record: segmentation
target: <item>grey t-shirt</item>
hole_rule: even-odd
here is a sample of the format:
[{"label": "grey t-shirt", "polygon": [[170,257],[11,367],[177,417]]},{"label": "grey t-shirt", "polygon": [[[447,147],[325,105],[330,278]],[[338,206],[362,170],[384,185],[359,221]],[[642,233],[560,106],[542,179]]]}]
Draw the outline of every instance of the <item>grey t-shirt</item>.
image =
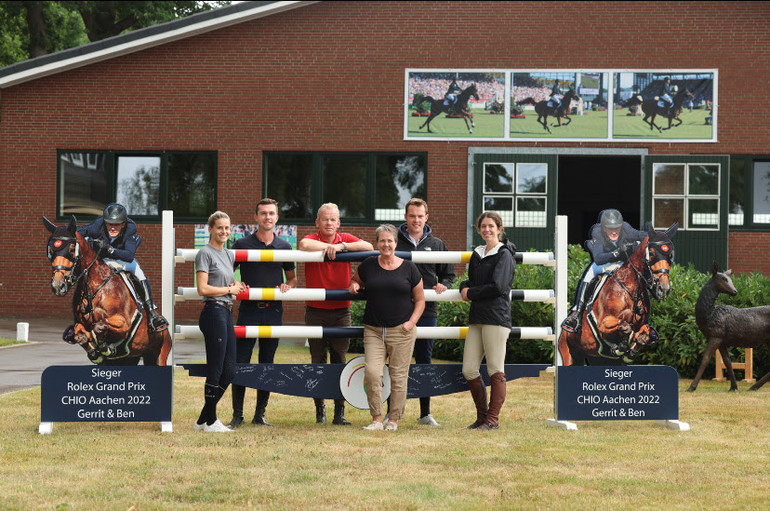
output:
[{"label": "grey t-shirt", "polygon": [[[218,250],[207,243],[198,253],[195,260],[196,268],[197,272],[206,272],[208,275],[208,284],[217,287],[226,287],[234,281],[233,265],[234,267],[234,254],[226,249]],[[203,301],[217,301],[232,304],[233,300],[232,295],[225,295],[216,297],[203,297]]]}]

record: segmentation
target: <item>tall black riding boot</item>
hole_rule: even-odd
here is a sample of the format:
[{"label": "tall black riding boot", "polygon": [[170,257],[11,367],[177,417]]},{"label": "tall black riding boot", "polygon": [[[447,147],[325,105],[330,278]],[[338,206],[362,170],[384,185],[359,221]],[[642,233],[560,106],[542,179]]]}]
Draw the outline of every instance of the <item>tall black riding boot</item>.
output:
[{"label": "tall black riding boot", "polygon": [[235,429],[244,423],[243,412],[243,408],[245,393],[245,387],[237,385],[232,385],[232,394],[233,416],[231,421],[228,425],[230,428]]},{"label": "tall black riding boot", "polygon": [[257,401],[255,415],[252,421],[253,424],[265,426],[273,426],[269,423],[265,420],[265,414],[267,405],[269,401],[270,392],[261,390],[257,390]]},{"label": "tall black riding boot", "polygon": [[332,422],[335,425],[345,425],[343,426],[351,425],[351,423],[345,419],[344,414],[345,404],[345,400],[334,400],[334,418]]},{"label": "tall black riding boot", "polygon": [[204,423],[211,425],[217,420],[216,408],[219,401],[223,395],[226,389],[218,385],[209,384],[205,384],[204,389],[205,403],[198,421],[198,425]]},{"label": "tall black riding boot", "polygon": [[148,313],[147,324],[150,333],[154,333],[163,331],[167,329],[169,324],[165,318],[157,312],[157,309],[153,302],[151,291],[149,285],[149,281],[147,279],[139,281],[140,286],[136,288],[141,288],[140,293],[140,297],[147,312]]},{"label": "tall black riding boot", "polygon": [[316,412],[316,423],[321,424],[326,423],[326,417],[324,399],[314,399],[315,406]]}]

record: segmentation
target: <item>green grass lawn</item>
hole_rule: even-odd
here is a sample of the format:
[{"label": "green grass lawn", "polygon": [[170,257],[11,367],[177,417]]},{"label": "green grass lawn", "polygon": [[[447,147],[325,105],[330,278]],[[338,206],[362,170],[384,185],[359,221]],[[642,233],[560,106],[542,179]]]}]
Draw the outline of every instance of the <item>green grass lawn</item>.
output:
[{"label": "green grass lawn", "polygon": [[[524,110],[525,118],[512,118],[510,122],[510,136],[516,138],[597,138],[606,139],[608,135],[608,119],[606,111],[585,111],[583,116],[577,115],[572,115],[570,124],[559,127],[552,126],[556,123],[555,118],[549,117],[547,122],[551,128],[551,134],[537,121],[538,117],[534,110]],[[566,119],[562,119],[563,124]]]},{"label": "green grass lawn", "polygon": [[[272,394],[267,416],[273,427],[246,425],[232,434],[205,434],[191,429],[203,402],[203,379],[175,371],[173,433],[161,433],[157,423],[56,423],[52,435],[39,436],[40,388],[0,395],[5,420],[0,423],[0,509],[85,509],[184,510],[213,509],[447,509],[451,510],[484,509],[764,509],[770,505],[770,475],[765,456],[770,441],[770,387],[747,393],[748,384],[739,382],[739,392],[727,393],[728,383],[704,380],[695,393],[684,393],[690,380],[680,380],[680,418],[692,426],[688,433],[668,430],[643,421],[580,422],[578,432],[546,427],[545,420],[553,416],[553,374],[509,382],[499,431],[483,432],[462,429],[476,418],[468,393],[434,397],[431,410],[443,427],[429,428],[415,423],[419,403],[410,399],[398,432],[370,432],[360,429],[371,420],[368,411],[347,408],[351,427],[315,424],[312,399]],[[279,348],[276,363],[306,362],[309,358],[306,348]],[[231,410],[229,390],[219,406],[220,419],[228,420]],[[255,390],[246,391],[247,410],[254,406]]]},{"label": "green grass lawn", "polygon": [[[656,128],[651,130],[649,125],[643,121],[643,115],[628,116],[628,109],[614,111],[613,121],[614,125],[613,131],[615,139],[622,139],[629,138],[636,139],[640,138],[651,139],[711,139],[713,135],[713,125],[705,125],[705,118],[712,113],[702,109],[697,109],[692,112],[685,110],[681,113],[680,117],[683,122],[680,126],[674,127],[661,133]],[[654,120],[657,125],[663,128],[668,127],[668,120],[659,116]]]},{"label": "green grass lawn", "polygon": [[465,121],[461,118],[447,118],[445,114],[441,114],[432,120],[430,126],[432,133],[428,133],[426,128],[418,129],[427,119],[427,117],[415,117],[411,115],[412,111],[410,110],[408,119],[408,137],[442,138],[449,137],[455,138],[459,137],[468,138],[504,138],[504,116],[500,114],[493,114],[482,109],[472,109],[473,119],[476,126],[470,134],[466,126]]},{"label": "green grass lawn", "polygon": [[23,341],[19,341],[15,339],[0,337],[0,347],[18,344],[27,344]]}]

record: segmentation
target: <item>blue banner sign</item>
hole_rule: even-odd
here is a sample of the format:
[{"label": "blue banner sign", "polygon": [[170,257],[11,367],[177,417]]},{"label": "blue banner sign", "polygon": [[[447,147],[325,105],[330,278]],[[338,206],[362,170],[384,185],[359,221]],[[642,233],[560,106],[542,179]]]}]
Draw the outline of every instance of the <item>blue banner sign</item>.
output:
[{"label": "blue banner sign", "polygon": [[678,420],[678,373],[670,366],[562,366],[557,368],[557,383],[556,420]]},{"label": "blue banner sign", "polygon": [[172,367],[126,366],[91,366],[50,366],[43,372],[41,380],[41,422],[87,422],[91,421],[118,422],[155,422],[172,421]]}]

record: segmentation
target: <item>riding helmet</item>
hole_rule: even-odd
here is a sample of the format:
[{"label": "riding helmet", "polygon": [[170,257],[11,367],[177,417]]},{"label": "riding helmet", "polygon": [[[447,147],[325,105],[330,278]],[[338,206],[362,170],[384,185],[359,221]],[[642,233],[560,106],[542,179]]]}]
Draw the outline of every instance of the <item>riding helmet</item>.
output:
[{"label": "riding helmet", "polygon": [[106,206],[103,213],[104,222],[110,224],[119,224],[123,223],[127,221],[127,213],[126,209],[123,205],[115,203],[111,203]]},{"label": "riding helmet", "polygon": [[623,223],[623,218],[621,214],[618,210],[614,209],[608,209],[601,212],[600,223],[603,228],[612,229],[616,229],[621,227]]}]

